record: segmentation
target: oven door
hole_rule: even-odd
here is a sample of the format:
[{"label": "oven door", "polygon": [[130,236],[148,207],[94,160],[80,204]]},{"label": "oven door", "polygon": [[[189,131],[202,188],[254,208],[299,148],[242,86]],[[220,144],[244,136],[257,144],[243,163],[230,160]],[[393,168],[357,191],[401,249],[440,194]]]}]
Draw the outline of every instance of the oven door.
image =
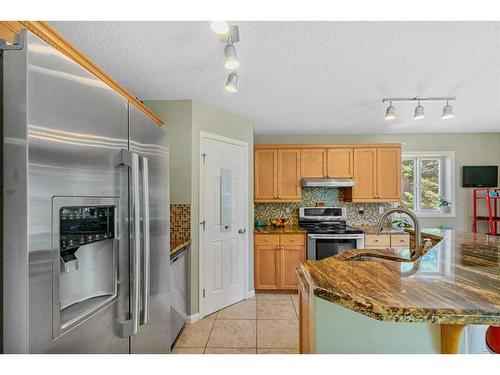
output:
[{"label": "oven door", "polygon": [[343,252],[363,247],[363,235],[342,235],[308,234],[308,260],[319,260],[342,253]]}]

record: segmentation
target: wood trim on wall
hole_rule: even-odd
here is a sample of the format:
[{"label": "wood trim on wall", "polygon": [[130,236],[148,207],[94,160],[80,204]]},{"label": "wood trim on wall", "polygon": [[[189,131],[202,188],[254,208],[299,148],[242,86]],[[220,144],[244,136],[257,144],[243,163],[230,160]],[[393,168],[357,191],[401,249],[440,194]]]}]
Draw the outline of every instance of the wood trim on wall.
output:
[{"label": "wood trim on wall", "polygon": [[401,148],[403,144],[397,143],[383,143],[381,144],[255,144],[253,149],[305,149],[328,148],[369,148],[373,147],[382,148]]},{"label": "wood trim on wall", "polygon": [[144,113],[159,126],[163,126],[163,121],[141,102],[99,67],[63,36],[53,28],[45,21],[0,21],[0,39],[3,39],[10,43],[14,43],[14,38],[22,29],[26,29],[30,31],[93,74],[100,79],[125,98],[132,104]]}]

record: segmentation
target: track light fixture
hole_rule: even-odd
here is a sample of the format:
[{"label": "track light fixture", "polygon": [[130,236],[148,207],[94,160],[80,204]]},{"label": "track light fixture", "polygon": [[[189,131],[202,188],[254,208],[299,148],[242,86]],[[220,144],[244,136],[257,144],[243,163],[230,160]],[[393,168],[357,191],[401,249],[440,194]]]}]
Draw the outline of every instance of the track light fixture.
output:
[{"label": "track light fixture", "polygon": [[224,61],[224,65],[226,69],[231,70],[237,69],[239,66],[239,61],[237,57],[236,50],[233,44],[227,44],[224,49],[225,60]]},{"label": "track light fixture", "polygon": [[442,119],[450,119],[454,117],[453,110],[453,108],[450,104],[449,106],[448,100],[443,108]]},{"label": "track light fixture", "polygon": [[[211,26],[212,30],[217,33],[221,42],[225,44],[224,51],[224,67],[229,70],[236,70],[240,65],[234,44],[240,41],[239,32],[239,27],[236,25],[231,25],[225,21],[212,21]],[[231,72],[228,77],[225,87],[226,91],[237,92],[237,86],[238,76],[236,72]]]},{"label": "track light fixture", "polygon": [[211,29],[216,33],[220,35],[223,35],[228,33],[230,27],[227,21],[212,21],[211,24]]},{"label": "track light fixture", "polygon": [[228,77],[227,81],[225,85],[225,89],[230,92],[237,92],[237,87],[238,77],[237,73],[233,72],[231,72],[228,76]]},{"label": "track light fixture", "polygon": [[385,98],[381,101],[384,103],[390,103],[386,110],[385,115],[385,120],[391,120],[395,118],[395,108],[392,103],[417,103],[414,113],[414,119],[421,119],[425,118],[424,108],[421,102],[445,102],[446,104],[443,108],[442,119],[449,119],[454,117],[453,111],[453,107],[448,103],[456,101],[456,97],[415,97],[411,98]]},{"label": "track light fixture", "polygon": [[423,105],[422,107],[419,100],[418,105],[415,109],[414,118],[415,120],[420,119],[421,119],[425,118],[424,109]]},{"label": "track light fixture", "polygon": [[395,108],[392,104],[392,102],[389,103],[391,104],[387,107],[385,115],[385,119],[387,120],[391,120],[395,119]]}]

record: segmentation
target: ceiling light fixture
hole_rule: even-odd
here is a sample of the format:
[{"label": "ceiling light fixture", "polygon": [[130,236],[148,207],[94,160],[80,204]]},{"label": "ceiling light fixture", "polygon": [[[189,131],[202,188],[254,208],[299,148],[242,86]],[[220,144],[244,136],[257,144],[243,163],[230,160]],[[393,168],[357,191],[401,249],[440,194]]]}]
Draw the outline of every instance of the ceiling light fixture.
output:
[{"label": "ceiling light fixture", "polygon": [[422,107],[419,100],[418,105],[415,109],[414,118],[415,119],[421,119],[425,118],[424,109],[423,105]]},{"label": "ceiling light fixture", "polygon": [[[236,70],[240,65],[234,44],[240,41],[239,28],[237,25],[231,25],[227,22],[223,21],[212,21],[211,26],[212,30],[217,33],[221,42],[225,44],[224,51],[224,67],[229,70]],[[227,91],[232,92],[237,92],[237,86],[238,76],[236,72],[231,72],[228,76],[227,81],[224,86]]]},{"label": "ceiling light fixture", "polygon": [[391,104],[387,107],[385,115],[385,119],[387,120],[391,120],[395,119],[395,108],[392,104],[392,102],[389,103]]},{"label": "ceiling light fixture", "polygon": [[227,44],[224,49],[224,53],[225,57],[224,61],[224,65],[226,69],[231,70],[237,69],[239,66],[239,61],[237,57],[236,50],[233,44],[231,43],[232,44]]},{"label": "ceiling light fixture", "polygon": [[230,27],[227,21],[212,21],[210,26],[213,31],[218,34],[221,35],[227,34],[229,31]]},{"label": "ceiling light fixture", "polygon": [[450,105],[449,104],[447,100],[445,107],[444,105],[442,116],[442,119],[450,119],[454,117],[453,111],[453,107]]},{"label": "ceiling light fixture", "polygon": [[237,85],[238,81],[238,76],[236,72],[231,72],[228,76],[227,81],[224,87],[225,87],[226,90],[233,93],[238,91]]},{"label": "ceiling light fixture", "polygon": [[381,101],[384,103],[390,103],[386,110],[385,115],[385,120],[391,120],[395,118],[395,109],[392,103],[417,103],[414,114],[414,119],[421,119],[425,118],[424,108],[420,102],[434,102],[447,103],[443,108],[442,119],[449,119],[454,117],[453,111],[453,107],[449,103],[457,100],[457,97],[422,97],[418,96],[411,98],[385,98]]}]

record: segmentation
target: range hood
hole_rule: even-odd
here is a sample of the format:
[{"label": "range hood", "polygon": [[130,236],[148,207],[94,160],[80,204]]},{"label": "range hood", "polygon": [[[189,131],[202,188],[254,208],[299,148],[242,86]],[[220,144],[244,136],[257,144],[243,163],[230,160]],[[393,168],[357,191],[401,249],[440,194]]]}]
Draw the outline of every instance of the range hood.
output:
[{"label": "range hood", "polygon": [[327,187],[334,188],[347,187],[351,187],[355,184],[353,179],[343,179],[321,178],[302,178],[302,187]]}]

